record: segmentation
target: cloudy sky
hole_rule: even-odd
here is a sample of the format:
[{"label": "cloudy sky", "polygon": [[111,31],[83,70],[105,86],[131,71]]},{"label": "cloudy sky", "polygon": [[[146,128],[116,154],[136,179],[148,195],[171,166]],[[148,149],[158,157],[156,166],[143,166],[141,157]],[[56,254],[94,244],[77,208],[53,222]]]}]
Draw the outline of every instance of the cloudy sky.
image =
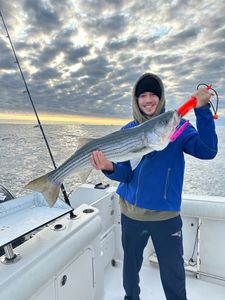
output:
[{"label": "cloudy sky", "polygon": [[[165,85],[167,104],[167,109],[175,109],[191,96],[199,82],[212,83],[220,96],[220,114],[223,120],[225,113],[225,54],[225,0],[208,0],[204,1],[194,0],[174,0],[170,1],[138,0],[63,0],[0,0],[0,7],[13,42],[33,99],[37,110],[40,114],[75,115],[106,118],[131,118],[131,100],[132,88],[138,77],[147,71],[154,72],[162,78]],[[0,118],[15,112],[30,113],[32,109],[11,50],[2,22],[0,24]]]}]

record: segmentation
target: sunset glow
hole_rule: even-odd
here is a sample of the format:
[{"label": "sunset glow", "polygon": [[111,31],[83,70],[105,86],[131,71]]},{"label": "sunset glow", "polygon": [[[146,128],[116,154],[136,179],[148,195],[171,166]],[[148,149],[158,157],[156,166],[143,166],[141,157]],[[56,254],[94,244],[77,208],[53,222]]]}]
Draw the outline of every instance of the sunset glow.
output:
[{"label": "sunset glow", "polygon": [[[73,115],[68,115],[52,114],[44,113],[39,115],[40,120],[42,123],[49,124],[67,124],[76,123],[80,124],[101,125],[122,125],[126,124],[129,120],[127,119],[109,118],[89,116]],[[38,123],[34,114],[25,114],[20,112],[18,113],[0,113],[0,122],[1,124],[5,123],[16,124],[29,124]]]}]

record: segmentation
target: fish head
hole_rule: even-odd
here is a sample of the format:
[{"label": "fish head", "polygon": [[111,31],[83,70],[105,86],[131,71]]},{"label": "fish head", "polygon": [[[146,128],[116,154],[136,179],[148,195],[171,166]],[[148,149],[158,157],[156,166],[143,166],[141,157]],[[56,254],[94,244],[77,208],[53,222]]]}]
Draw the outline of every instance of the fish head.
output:
[{"label": "fish head", "polygon": [[153,149],[158,151],[163,149],[167,146],[170,141],[170,138],[172,134],[176,131],[176,127],[179,125],[181,117],[178,115],[177,111],[168,111],[146,122],[147,123],[148,122],[149,123],[146,129],[145,133],[146,141],[149,147]]}]

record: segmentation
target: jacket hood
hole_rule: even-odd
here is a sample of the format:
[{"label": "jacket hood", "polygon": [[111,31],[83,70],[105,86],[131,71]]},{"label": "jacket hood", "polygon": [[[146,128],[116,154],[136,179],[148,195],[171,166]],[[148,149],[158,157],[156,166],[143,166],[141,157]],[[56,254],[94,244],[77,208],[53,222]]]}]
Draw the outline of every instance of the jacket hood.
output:
[{"label": "jacket hood", "polygon": [[[164,87],[161,79],[156,75],[152,73],[144,73],[136,82],[134,86],[133,91],[132,107],[134,120],[140,124],[164,112],[165,110],[165,104]],[[161,88],[161,97],[159,103],[153,116],[147,116],[142,113],[138,105],[137,97],[135,96],[136,94],[136,90],[138,85],[142,80],[143,79],[147,77],[150,77],[156,79],[158,82]]]}]

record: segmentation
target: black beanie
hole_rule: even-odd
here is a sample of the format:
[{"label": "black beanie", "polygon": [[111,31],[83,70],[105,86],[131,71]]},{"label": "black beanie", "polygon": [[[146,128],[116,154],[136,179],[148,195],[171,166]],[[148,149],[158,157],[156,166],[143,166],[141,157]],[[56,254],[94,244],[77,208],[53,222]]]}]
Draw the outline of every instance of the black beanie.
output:
[{"label": "black beanie", "polygon": [[161,96],[161,88],[159,83],[155,78],[149,77],[144,77],[138,84],[136,88],[135,95],[137,97],[139,97],[142,93],[147,92],[152,92],[159,97],[160,100]]}]

